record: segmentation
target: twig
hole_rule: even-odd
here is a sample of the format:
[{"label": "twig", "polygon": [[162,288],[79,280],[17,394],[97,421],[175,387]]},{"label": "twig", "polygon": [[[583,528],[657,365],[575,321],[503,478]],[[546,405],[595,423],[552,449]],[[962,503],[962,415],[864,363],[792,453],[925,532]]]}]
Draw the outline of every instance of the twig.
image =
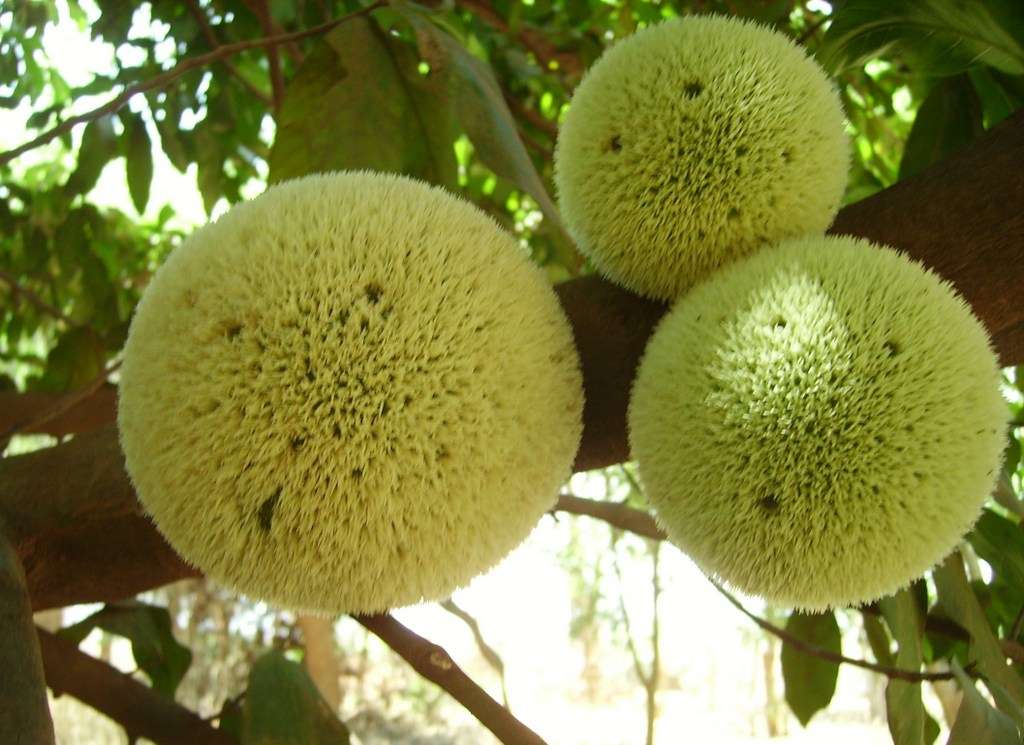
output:
[{"label": "twig", "polygon": [[20,296],[44,313],[65,323],[72,328],[80,325],[70,318],[60,310],[47,302],[35,292],[20,285],[14,275],[5,270],[0,270],[0,279],[11,288],[12,294]]},{"label": "twig", "polygon": [[544,132],[554,140],[558,134],[558,127],[557,123],[546,118],[539,112],[527,106],[516,97],[506,90],[502,90],[506,102],[515,115],[523,119],[536,128]]},{"label": "twig", "polygon": [[[284,81],[279,53],[276,46],[271,46],[266,49],[269,73],[273,95],[273,104],[275,111],[280,109],[284,95]],[[270,12],[268,0],[244,0],[245,4],[257,18],[265,35],[270,36],[274,34],[276,27]]]},{"label": "twig", "polygon": [[779,638],[786,644],[806,654],[838,664],[847,664],[882,674],[891,679],[897,679],[912,682],[948,680],[955,678],[952,672],[934,672],[926,673],[887,666],[861,659],[852,658],[827,650],[806,642],[750,612],[732,595],[716,582],[710,581],[713,586],[736,608],[759,627]]},{"label": "twig", "polygon": [[807,27],[796,40],[797,45],[803,45],[814,35],[821,26],[831,18],[829,15],[823,15]]},{"label": "twig", "polygon": [[238,42],[222,46],[214,51],[185,60],[166,72],[128,88],[109,102],[88,112],[72,117],[35,138],[13,149],[0,154],[0,167],[22,154],[47,143],[72,129],[77,125],[117,111],[137,94],[164,87],[188,72],[250,49],[272,46],[303,39],[324,33],[349,20],[369,13],[385,5],[384,0],[380,0],[371,5],[315,27],[298,32]]},{"label": "twig", "polygon": [[[573,78],[579,78],[582,74],[584,66],[580,58],[575,54],[560,51],[537,29],[523,26],[515,35],[520,44],[535,56],[545,72],[550,72],[553,64],[561,71]],[[509,24],[488,0],[456,0],[458,4],[488,25],[502,33],[509,34],[511,30]]]},{"label": "twig", "polygon": [[454,698],[472,714],[505,745],[545,745],[545,741],[494,700],[459,668],[444,649],[419,636],[387,614],[352,616],[355,620],[378,637],[416,670],[419,674],[438,685]]},{"label": "twig", "polygon": [[0,671],[0,702],[0,732],[5,733],[4,741],[45,745],[53,745],[55,738],[48,705],[42,662],[32,620],[32,611],[23,568],[12,542],[8,538],[6,525],[0,519]]},{"label": "twig", "polygon": [[554,510],[583,515],[604,521],[618,528],[655,540],[667,540],[667,535],[657,525],[653,518],[646,512],[615,503],[586,499],[571,495],[560,495]]},{"label": "twig", "polygon": [[213,727],[193,712],[175,703],[127,675],[79,650],[73,643],[37,627],[47,683],[57,696],[66,692],[119,723],[125,730],[130,742],[143,737],[161,745],[239,745],[228,732]]},{"label": "twig", "polygon": [[[197,0],[187,0],[190,11],[196,20],[212,50],[218,50],[221,46],[205,12],[199,5]],[[231,61],[225,58],[220,61],[232,76],[240,82],[251,93],[269,107],[273,106],[273,100],[257,86],[245,77]]]},{"label": "twig", "polygon": [[1018,637],[1024,624],[1024,606],[1022,606],[1013,623],[1008,638],[1010,640],[1016,640]]},{"label": "twig", "polygon": [[504,663],[497,651],[487,643],[482,634],[478,621],[469,613],[455,603],[453,599],[449,598],[440,604],[442,608],[463,621],[470,630],[481,654],[498,675],[502,693],[503,705],[511,711],[506,683]]}]

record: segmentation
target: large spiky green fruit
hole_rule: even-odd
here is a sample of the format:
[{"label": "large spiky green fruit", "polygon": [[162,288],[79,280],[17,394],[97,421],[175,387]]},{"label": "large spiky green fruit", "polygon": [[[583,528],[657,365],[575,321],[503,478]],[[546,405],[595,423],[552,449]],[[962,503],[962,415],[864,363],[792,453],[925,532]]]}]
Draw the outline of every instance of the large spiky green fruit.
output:
[{"label": "large spiky green fruit", "polygon": [[1004,444],[1007,409],[999,391],[999,367],[984,329],[949,284],[896,251],[853,238],[820,236],[789,240],[726,268],[682,298],[655,331],[641,363],[629,411],[630,445],[657,516],[670,535],[706,572],[747,593],[759,595],[776,604],[814,610],[869,601],[898,590],[945,556],[972,524],[994,485]]},{"label": "large spiky green fruit", "polygon": [[511,238],[476,208],[440,190],[405,178],[366,173],[312,176],[273,187],[192,235],[156,273],[133,319],[122,368],[119,422],[128,469],[146,509],[175,550],[208,575],[249,595],[297,609],[329,612],[369,612],[445,596],[497,562],[529,534],[568,475],[581,435],[582,383],[570,327],[545,277]]},{"label": "large spiky green fruit", "polygon": [[826,230],[836,213],[846,184],[848,157],[843,114],[837,92],[818,65],[786,36],[754,23],[727,17],[703,16],[670,21],[643,30],[611,47],[587,73],[574,95],[559,135],[555,158],[556,179],[563,217],[583,251],[606,277],[643,295],[670,300],[723,264],[777,239]]}]

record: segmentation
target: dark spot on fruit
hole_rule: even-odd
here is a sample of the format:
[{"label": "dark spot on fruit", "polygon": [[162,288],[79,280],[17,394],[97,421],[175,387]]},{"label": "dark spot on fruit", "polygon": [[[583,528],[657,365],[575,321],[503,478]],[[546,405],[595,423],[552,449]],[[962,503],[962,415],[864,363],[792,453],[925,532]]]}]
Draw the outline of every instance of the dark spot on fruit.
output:
[{"label": "dark spot on fruit", "polygon": [[278,487],[276,491],[262,503],[258,510],[257,517],[260,528],[265,532],[270,532],[276,507],[282,492],[282,487]]},{"label": "dark spot on fruit", "polygon": [[727,215],[728,220],[734,220],[738,218],[740,214],[740,212],[738,208],[733,207],[728,210]]},{"label": "dark spot on fruit", "polygon": [[300,435],[296,435],[291,438],[290,443],[291,447],[293,451],[298,451],[302,447],[305,442],[306,438]]},{"label": "dark spot on fruit", "polygon": [[684,96],[689,99],[695,98],[701,94],[704,89],[703,84],[698,81],[693,81],[684,85]]},{"label": "dark spot on fruit", "polygon": [[898,343],[892,340],[888,340],[884,343],[883,347],[888,357],[895,357],[900,353],[901,349]]},{"label": "dark spot on fruit", "polygon": [[774,512],[778,510],[780,505],[778,499],[773,495],[768,495],[759,499],[758,506],[763,510],[767,512]]},{"label": "dark spot on fruit", "polygon": [[773,327],[776,329],[783,329],[787,327],[787,322],[784,318],[778,317],[773,322]]},{"label": "dark spot on fruit", "polygon": [[745,156],[749,152],[749,148],[745,145],[741,145],[736,148],[735,154],[739,157]]},{"label": "dark spot on fruit", "polygon": [[608,149],[612,152],[618,153],[622,150],[622,146],[621,139],[620,135],[613,135],[608,144]]},{"label": "dark spot on fruit", "polygon": [[233,340],[238,337],[241,332],[243,327],[242,324],[236,323],[229,325],[226,331],[226,335],[229,340]]},{"label": "dark spot on fruit", "polygon": [[372,305],[376,305],[379,301],[383,293],[383,289],[378,285],[374,283],[370,283],[365,286],[364,291],[367,301]]},{"label": "dark spot on fruit", "polygon": [[354,480],[358,481],[362,479],[364,473],[362,468],[356,468],[351,471],[351,475]]}]

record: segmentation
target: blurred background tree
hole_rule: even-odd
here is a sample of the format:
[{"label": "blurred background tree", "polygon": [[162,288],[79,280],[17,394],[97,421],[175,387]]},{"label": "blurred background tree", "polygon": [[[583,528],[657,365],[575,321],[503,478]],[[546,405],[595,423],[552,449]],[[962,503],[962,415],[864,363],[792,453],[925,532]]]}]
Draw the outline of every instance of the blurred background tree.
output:
[{"label": "blurred background tree", "polygon": [[[552,197],[552,157],[560,120],[585,70],[616,40],[662,19],[694,13],[725,13],[768,24],[801,44],[833,74],[850,122],[851,176],[845,204],[857,203],[963,150],[1024,106],[1024,8],[1018,0],[805,0],[614,0],[461,0],[439,3],[284,0],[159,0],[143,3],[14,0],[0,9],[0,442],[10,499],[32,500],[31,489],[14,478],[31,453],[64,446],[113,422],[118,361],[132,311],[153,271],[188,231],[276,181],[320,170],[364,168],[405,173],[446,187],[475,203],[515,235],[556,285],[592,273],[561,226]],[[1006,368],[1004,384],[1012,418],[1004,473],[992,502],[960,551],[910,589],[868,607],[809,617],[747,601],[742,614],[659,536],[631,463],[579,474],[567,485],[557,513],[589,514],[600,519],[547,519],[507,566],[442,606],[415,609],[402,617],[444,639],[454,658],[509,711],[505,742],[535,742],[519,719],[555,743],[813,741],[929,744],[948,731],[949,743],[1018,742],[1024,702],[1024,535],[1021,531],[1022,369]],[[455,743],[488,742],[496,715],[461,709],[444,691],[467,703],[444,668],[429,684],[387,649],[429,651],[426,641],[372,619],[335,621],[292,615],[228,593],[201,579],[187,579],[130,599],[39,614],[44,663],[53,694],[69,691],[118,723],[93,719],[64,697],[53,704],[60,741]],[[20,555],[36,609],[111,598],[102,592],[41,595],[29,540],[15,528],[3,571],[20,587]],[[536,579],[538,567],[555,570],[554,586]],[[6,671],[0,694],[24,686]],[[5,743],[32,731],[26,719],[23,732],[0,732]],[[127,692],[118,667],[142,686]],[[1024,266],[1022,236],[1014,234],[1016,256]],[[102,661],[91,668],[75,644]],[[1018,284],[1022,266],[1005,266]],[[134,711],[116,705],[131,693]],[[11,648],[26,640],[4,633]],[[174,567],[166,580],[190,573]]]}]

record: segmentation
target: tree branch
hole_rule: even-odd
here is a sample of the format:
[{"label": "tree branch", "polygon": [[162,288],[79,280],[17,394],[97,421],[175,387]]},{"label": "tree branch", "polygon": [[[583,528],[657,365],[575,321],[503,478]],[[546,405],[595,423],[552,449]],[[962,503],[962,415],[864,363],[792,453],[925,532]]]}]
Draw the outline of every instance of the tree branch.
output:
[{"label": "tree branch", "polygon": [[[19,296],[45,314],[63,322],[73,328],[81,325],[74,321],[60,310],[47,302],[35,292],[20,285],[14,275],[5,270],[0,270],[0,278],[10,289],[13,295]],[[0,160],[0,166],[5,161]]]},{"label": "tree branch", "polygon": [[731,604],[763,630],[777,637],[786,644],[803,653],[838,664],[847,664],[882,674],[889,678],[913,682],[945,680],[953,679],[954,675],[950,672],[929,672],[925,673],[882,665],[865,660],[847,657],[806,642],[784,630],[757,616],[745,608],[739,601],[716,582],[712,581],[713,585]]},{"label": "tree branch", "polygon": [[[285,89],[280,57],[276,46],[270,46],[266,48],[269,73],[273,94],[273,104],[275,112],[279,110],[283,100]],[[276,27],[271,16],[268,0],[243,0],[245,4],[256,17],[265,36],[273,35]]]},{"label": "tree branch", "polygon": [[116,721],[125,729],[131,743],[142,736],[160,745],[238,745],[237,741],[226,732],[215,728],[191,711],[162,696],[144,684],[79,650],[74,643],[37,627],[47,685],[58,695],[67,693]]},{"label": "tree branch", "polygon": [[481,655],[495,671],[499,677],[502,693],[502,702],[505,708],[511,710],[506,684],[504,663],[499,654],[484,638],[478,622],[472,615],[455,603],[454,599],[450,598],[439,604],[442,608],[459,619],[470,629]]},{"label": "tree branch", "polygon": [[[26,393],[0,392],[0,432],[15,429],[22,434],[47,434],[58,437],[69,434],[86,433],[114,423],[116,418],[117,387],[113,385],[102,385],[87,395],[77,397],[71,406],[64,407],[67,397],[75,395],[81,391],[62,394],[32,392]],[[45,412],[52,411],[61,408],[61,413],[43,416]]]},{"label": "tree branch", "polygon": [[388,614],[352,616],[355,620],[382,640],[420,674],[446,691],[471,713],[505,745],[546,745],[543,740],[493,699],[458,667],[444,649],[419,636]]},{"label": "tree branch", "polygon": [[10,742],[29,743],[33,745],[52,745],[55,741],[53,726],[48,706],[41,656],[34,628],[29,595],[22,566],[0,519],[0,672],[0,733],[8,732]]},{"label": "tree branch", "polygon": [[560,495],[553,511],[559,511],[586,516],[601,520],[617,528],[654,540],[667,540],[667,535],[658,526],[653,517],[646,512],[617,503],[582,498],[571,495]]},{"label": "tree branch", "polygon": [[43,145],[68,132],[77,125],[117,111],[135,95],[164,87],[191,70],[203,67],[249,49],[270,47],[307,38],[324,33],[353,18],[365,15],[385,5],[384,0],[380,0],[364,8],[315,27],[298,32],[238,42],[222,46],[206,54],[185,60],[166,72],[129,87],[109,102],[88,112],[72,117],[30,141],[0,155],[0,166],[5,165],[23,153]]},{"label": "tree branch", "polygon": [[[210,24],[206,13],[199,5],[197,0],[186,0],[190,11],[199,25],[208,44],[213,51],[218,50],[221,46]],[[253,83],[246,78],[227,57],[220,61],[228,72],[246,88],[251,94],[269,107],[275,106],[273,100]]]}]

